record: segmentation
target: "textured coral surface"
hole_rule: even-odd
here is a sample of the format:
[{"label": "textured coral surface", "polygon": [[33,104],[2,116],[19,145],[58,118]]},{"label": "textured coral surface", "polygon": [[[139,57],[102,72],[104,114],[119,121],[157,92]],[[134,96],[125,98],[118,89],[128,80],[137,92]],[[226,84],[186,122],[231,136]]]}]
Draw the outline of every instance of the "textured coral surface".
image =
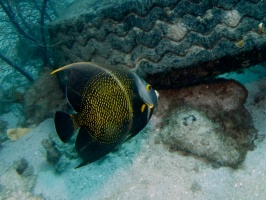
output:
[{"label": "textured coral surface", "polygon": [[139,73],[146,75],[152,84],[158,87],[174,87],[225,72],[255,64],[265,59],[266,40],[265,32],[260,30],[258,26],[261,22],[265,27],[266,21],[266,1],[262,0],[250,1],[218,0],[214,1],[206,0],[191,1],[185,0],[174,0],[128,1],[110,1],[102,3],[98,1],[80,1],[65,11],[66,15],[54,22],[50,30],[51,44],[56,44],[53,49],[56,62],[59,66],[78,61],[91,61],[109,63],[121,67],[136,67]]}]

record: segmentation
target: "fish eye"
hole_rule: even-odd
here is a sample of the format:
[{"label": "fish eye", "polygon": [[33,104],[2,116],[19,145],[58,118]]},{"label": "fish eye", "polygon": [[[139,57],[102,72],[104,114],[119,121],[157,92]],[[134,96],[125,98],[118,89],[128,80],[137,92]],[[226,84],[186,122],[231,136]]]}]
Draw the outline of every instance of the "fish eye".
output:
[{"label": "fish eye", "polygon": [[149,91],[151,91],[152,87],[150,84],[147,84],[146,86],[146,90]]}]

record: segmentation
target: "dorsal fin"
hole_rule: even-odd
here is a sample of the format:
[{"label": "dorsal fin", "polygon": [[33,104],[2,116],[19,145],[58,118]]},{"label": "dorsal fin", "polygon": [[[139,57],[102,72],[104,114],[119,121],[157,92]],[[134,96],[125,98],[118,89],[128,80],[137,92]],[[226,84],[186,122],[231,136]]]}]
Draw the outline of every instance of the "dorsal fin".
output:
[{"label": "dorsal fin", "polygon": [[75,63],[69,64],[59,68],[51,72],[50,74],[54,74],[60,71],[71,69],[77,69],[81,67],[83,67],[92,66],[102,68],[99,65],[93,62],[77,62]]},{"label": "dorsal fin", "polygon": [[67,96],[67,98],[70,104],[76,112],[81,112],[82,108],[82,95],[84,94],[84,90],[92,78],[101,72],[105,71],[109,71],[108,70],[92,62],[78,62],[76,63],[70,64],[53,71],[51,74],[54,74],[58,72],[66,70],[70,70],[70,73],[68,77],[67,88],[66,92]]},{"label": "dorsal fin", "polygon": [[68,78],[67,89],[66,94],[67,92],[67,98],[70,104],[76,112],[80,112],[82,109],[82,100],[84,93],[84,91],[90,82],[97,74],[101,73],[105,73],[111,75],[118,82],[119,82],[118,78],[113,74],[118,72],[124,74],[124,75],[128,75],[132,73],[128,70],[117,68],[113,66],[105,65],[99,65],[95,63],[91,62],[76,62],[78,63],[73,63],[54,70],[51,74],[54,74],[58,72],[66,70],[70,70],[70,73]]}]

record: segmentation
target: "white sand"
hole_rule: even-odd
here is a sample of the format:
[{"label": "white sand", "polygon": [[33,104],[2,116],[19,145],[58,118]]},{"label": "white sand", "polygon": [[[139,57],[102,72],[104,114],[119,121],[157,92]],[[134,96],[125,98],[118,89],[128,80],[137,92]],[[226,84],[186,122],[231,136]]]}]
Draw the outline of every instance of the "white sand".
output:
[{"label": "white sand", "polygon": [[[157,132],[154,128],[158,120],[155,115],[149,125],[144,131],[127,143],[122,145],[119,150],[111,154],[104,159],[81,168],[77,169],[72,168],[66,169],[62,174],[56,174],[51,166],[48,165],[45,160],[45,151],[40,143],[42,139],[47,138],[49,134],[54,134],[52,119],[47,120],[41,124],[30,133],[16,142],[7,142],[0,151],[0,157],[1,161],[0,170],[0,186],[5,181],[13,181],[6,179],[8,173],[14,169],[10,168],[13,162],[24,156],[33,167],[37,178],[33,191],[34,194],[41,195],[46,199],[130,199],[134,200],[139,199],[182,199],[187,200],[194,199],[205,200],[212,199],[221,200],[219,199],[234,200],[238,199],[245,200],[252,200],[250,199],[262,200],[266,199],[266,192],[265,188],[266,178],[266,140],[257,143],[257,148],[253,151],[248,152],[246,159],[237,171],[227,167],[214,168],[209,164],[199,159],[189,156],[182,155],[175,152],[171,153],[162,145],[153,143]],[[241,75],[235,77],[244,84],[249,91],[249,97],[246,106],[253,116],[255,126],[258,130],[260,135],[266,136],[266,107],[257,107],[252,103],[254,99],[254,95],[258,90],[258,83],[249,77],[255,74],[266,77],[262,68],[258,67],[255,69],[260,71],[253,74],[249,71]],[[15,199],[14,194],[9,199]],[[73,162],[73,167],[77,164]],[[248,77],[250,81],[246,81]],[[24,187],[22,183],[20,187]]]}]

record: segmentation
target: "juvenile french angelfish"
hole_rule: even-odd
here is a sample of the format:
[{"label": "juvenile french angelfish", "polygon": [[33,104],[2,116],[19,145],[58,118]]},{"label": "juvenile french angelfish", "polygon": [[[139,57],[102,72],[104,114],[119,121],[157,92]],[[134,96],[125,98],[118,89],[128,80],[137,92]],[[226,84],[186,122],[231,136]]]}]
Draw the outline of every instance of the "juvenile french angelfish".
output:
[{"label": "juvenile french angelfish", "polygon": [[56,131],[61,140],[65,143],[73,136],[75,132],[79,129],[75,143],[75,147],[77,152],[83,161],[78,167],[94,162],[112,151],[118,145],[130,139],[140,132],[145,127],[152,115],[154,108],[157,104],[158,96],[158,92],[132,71],[125,69],[119,69],[112,66],[104,66],[89,62],[79,62],[64,66],[54,71],[50,74],[65,70],[70,70],[66,88],[66,94],[68,101],[73,108],[75,112],[70,114],[59,111],[55,113],[54,121]]}]

